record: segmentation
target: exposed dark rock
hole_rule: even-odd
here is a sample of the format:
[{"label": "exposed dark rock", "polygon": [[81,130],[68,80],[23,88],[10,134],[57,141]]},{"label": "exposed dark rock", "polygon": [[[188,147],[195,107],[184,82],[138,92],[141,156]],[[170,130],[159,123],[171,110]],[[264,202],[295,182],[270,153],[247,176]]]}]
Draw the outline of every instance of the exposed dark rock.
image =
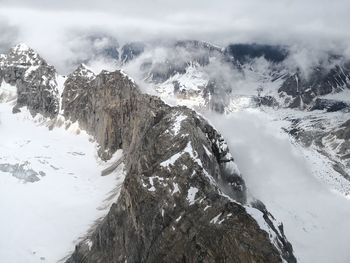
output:
[{"label": "exposed dark rock", "polygon": [[255,97],[255,100],[258,106],[263,106],[274,107],[278,107],[279,105],[279,104],[276,99],[272,96],[268,96],[268,95],[266,96],[259,96]]},{"label": "exposed dark rock", "polygon": [[[262,203],[256,202],[251,206],[246,202],[246,186],[223,138],[208,122],[187,107],[171,107],[157,97],[142,94],[136,84],[121,71],[109,72],[103,71],[97,76],[83,64],[78,69],[68,76],[62,96],[61,112],[67,120],[79,123],[80,127],[93,136],[99,145],[98,155],[103,159],[108,159],[119,149],[123,149],[126,175],[118,200],[111,208],[107,216],[86,239],[78,244],[68,263],[111,262],[282,262],[282,258],[288,262],[296,262],[291,246],[284,235],[282,226],[276,226],[273,218]],[[33,114],[39,113],[53,118],[58,114],[59,104],[55,70],[30,49],[24,46],[18,46],[7,55],[0,57],[1,76],[7,83],[18,86],[18,101],[14,111],[18,111],[21,106],[27,106]],[[200,42],[186,42],[177,44],[176,48],[185,49],[201,47],[210,52],[220,52],[215,48]],[[189,58],[190,63],[207,64],[206,55]],[[260,227],[256,218],[257,214],[261,214],[269,228],[264,230]],[[164,70],[167,76],[175,73],[171,65]],[[13,167],[5,165],[1,169],[12,172]],[[208,87],[212,96],[219,89]],[[114,164],[105,171],[105,175],[119,164]],[[179,70],[189,62],[185,60],[180,62]],[[24,173],[31,176],[33,171],[29,170]],[[40,172],[34,175],[45,176]]]},{"label": "exposed dark rock", "polygon": [[309,147],[312,146],[316,148],[318,152],[325,156],[333,164],[333,168],[346,179],[350,181],[349,167],[350,169],[350,121],[343,122],[339,121],[331,121],[333,120],[322,116],[312,116],[306,116],[301,119],[294,119],[290,120],[292,124],[286,131],[305,147]]},{"label": "exposed dark rock", "polygon": [[[139,101],[137,95],[139,92],[135,84],[119,71],[114,72],[113,74],[105,71],[95,77],[92,72],[81,66],[69,76],[65,83],[65,88],[62,97],[62,107],[65,117],[73,122],[78,121],[80,126],[94,136],[96,140],[100,145],[100,156],[107,159],[118,149],[128,149],[131,143],[134,129],[138,128],[142,130],[142,126],[136,126],[135,122],[139,122],[135,115],[135,111],[139,109],[146,109],[139,113],[145,115],[144,119],[148,119],[151,112],[148,103],[153,100],[157,100],[153,96],[144,101]],[[156,102],[152,107],[157,107]]]},{"label": "exposed dark rock", "polygon": [[174,88],[174,94],[177,95],[179,93],[180,89],[180,85],[179,81],[175,81],[173,82]]},{"label": "exposed dark rock", "polygon": [[226,57],[227,56],[233,57],[235,61],[237,61],[242,64],[248,62],[252,59],[256,58],[263,57],[267,60],[275,63],[279,63],[286,59],[289,53],[287,49],[281,46],[264,45],[258,44],[230,44],[225,50]]},{"label": "exposed dark rock", "polygon": [[67,79],[63,97],[64,113],[67,118],[80,123],[88,132],[94,136],[101,146],[99,154],[106,159],[116,150],[122,148],[125,156],[126,177],[118,201],[112,207],[105,219],[89,237],[78,245],[67,262],[175,262],[281,262],[281,256],[290,262],[295,262],[291,247],[282,234],[276,235],[283,240],[272,244],[267,233],[260,229],[257,223],[242,205],[245,201],[245,185],[222,137],[215,129],[193,111],[185,107],[171,107],[165,104],[157,97],[141,94],[136,84],[121,72],[104,72],[91,79],[81,76],[78,70]]},{"label": "exposed dark rock", "polygon": [[316,67],[308,77],[305,77],[299,72],[288,77],[279,89],[280,96],[285,98],[286,106],[293,108],[300,108],[304,109],[310,105],[318,96],[326,95],[334,92],[338,92],[350,88],[350,63],[344,63],[346,64],[336,66],[329,70],[325,67]]},{"label": "exposed dark rock", "polygon": [[45,174],[43,171],[39,171],[39,173],[35,171],[29,167],[29,162],[25,162],[25,163],[18,164],[20,163],[14,164],[4,163],[0,163],[0,171],[7,173],[9,173],[14,177],[25,182],[29,182],[32,183],[36,182],[40,180],[39,176],[45,176]]},{"label": "exposed dark rock", "polygon": [[349,111],[350,109],[350,104],[346,103],[346,102],[334,100],[324,99],[317,98],[314,103],[310,110],[325,110],[328,112],[345,111]]},{"label": "exposed dark rock", "polygon": [[350,152],[350,120],[349,120],[340,125],[339,129],[335,130],[332,134],[334,134],[338,139],[343,140],[345,141],[343,146],[339,148],[340,153],[343,154]]},{"label": "exposed dark rock", "polygon": [[59,108],[59,103],[56,79],[56,72],[54,68],[46,63],[38,54],[24,44],[20,44],[11,49],[7,54],[0,57],[0,79],[11,85],[15,85],[17,88],[17,102],[13,111],[17,113],[20,107],[27,106],[31,113],[35,115],[39,113],[47,117],[54,117],[57,115]]},{"label": "exposed dark rock", "polygon": [[275,223],[275,219],[272,214],[268,211],[266,207],[261,201],[257,200],[256,200],[252,202],[252,206],[262,212],[264,220],[277,236],[276,242],[278,242],[280,247],[282,247],[284,252],[283,258],[284,258],[289,262],[296,262],[296,260],[291,252],[293,251],[293,249],[290,243],[285,240],[287,240],[284,234],[283,225],[282,223],[276,226]]},{"label": "exposed dark rock", "polygon": [[121,52],[121,61],[124,63],[126,63],[134,59],[143,53],[145,48],[145,44],[141,42],[130,42],[132,43],[128,43],[123,46]]}]

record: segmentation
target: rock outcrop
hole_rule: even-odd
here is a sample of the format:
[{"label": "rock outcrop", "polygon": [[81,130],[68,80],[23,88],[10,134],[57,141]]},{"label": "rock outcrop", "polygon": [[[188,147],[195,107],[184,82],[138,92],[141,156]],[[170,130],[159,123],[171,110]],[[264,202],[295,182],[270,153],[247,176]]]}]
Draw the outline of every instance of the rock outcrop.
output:
[{"label": "rock outcrop", "polygon": [[43,59],[33,50],[24,44],[19,44],[13,48],[6,54],[0,56],[0,83],[4,81],[9,84],[17,87],[17,103],[14,107],[13,111],[18,112],[20,107],[27,106],[30,111],[33,115],[39,113],[47,117],[55,117],[59,110],[59,99],[56,78],[56,70]]},{"label": "rock outcrop", "polygon": [[284,98],[287,106],[291,108],[298,108],[305,109],[310,107],[318,97],[332,93],[335,93],[350,88],[350,63],[344,63],[341,65],[337,65],[330,69],[326,67],[315,67],[309,77],[305,77],[299,72],[288,77],[279,89],[278,91],[282,98]]},{"label": "rock outcrop", "polygon": [[122,47],[121,52],[121,62],[123,63],[127,63],[130,61],[134,59],[143,53],[145,49],[145,44],[141,42],[129,42],[131,43],[127,43]]},{"label": "rock outcrop", "polygon": [[79,244],[67,262],[71,263],[92,262],[281,262],[283,258],[289,262],[295,262],[291,246],[284,236],[282,228],[271,228],[270,235],[261,228],[251,214],[251,210],[260,215],[265,224],[271,227],[271,217],[265,209],[246,208],[246,190],[244,182],[222,137],[212,126],[194,112],[185,107],[170,107],[156,97],[142,94],[134,82],[121,72],[102,72],[95,77],[89,78],[90,73],[85,74],[87,70],[80,68],[68,77],[63,95],[63,108],[65,117],[73,121],[78,121],[80,125],[95,137],[100,146],[99,155],[107,159],[118,149],[122,148],[125,156],[126,177],[118,201],[114,204],[105,218],[89,236]]},{"label": "rock outcrop", "polygon": [[350,179],[350,119],[348,119],[348,120],[342,123],[337,127],[329,132],[324,134],[322,143],[331,150],[329,152],[334,154],[337,159],[342,161],[342,163],[344,163],[345,168],[348,172],[345,176],[349,181]]},{"label": "rock outcrop", "polygon": [[285,60],[289,54],[288,50],[285,47],[281,46],[266,45],[258,44],[252,43],[254,44],[232,44],[226,47],[224,51],[226,56],[231,57],[238,63],[243,64],[249,62],[250,60],[262,57],[271,62],[275,63],[279,63]]},{"label": "rock outcrop", "polygon": [[[336,174],[339,174],[347,180],[350,181],[350,121],[345,113],[338,115],[334,115],[335,113],[319,112],[303,116],[303,118],[299,118],[289,117],[285,119],[291,122],[290,127],[286,131],[290,133],[301,145],[307,148],[312,147],[319,153],[326,157],[326,158],[331,164]],[[350,191],[346,189],[343,191],[346,195],[350,195]],[[330,117],[325,117],[325,114],[334,114]]]},{"label": "rock outcrop", "polygon": [[[98,262],[283,262],[296,262],[291,245],[284,235],[282,225],[277,224],[272,216],[261,202],[257,201],[247,203],[246,186],[223,138],[207,121],[186,107],[171,107],[157,97],[141,93],[135,82],[121,71],[110,72],[104,71],[97,75],[83,65],[67,77],[61,99],[57,87],[55,68],[49,65],[31,49],[24,45],[18,45],[6,55],[0,55],[0,80],[17,87],[18,100],[14,112],[26,105],[33,115],[39,113],[54,120],[58,114],[63,114],[67,121],[78,122],[80,127],[94,137],[99,146],[98,155],[107,161],[118,149],[123,149],[126,175],[118,200],[111,208],[108,214],[84,240],[78,244],[67,263]],[[192,46],[199,46],[195,43],[179,43],[180,48]],[[219,50],[204,45],[211,53]],[[4,165],[5,170],[14,169]],[[112,170],[116,165],[106,170]]]},{"label": "rock outcrop", "polygon": [[327,99],[322,99],[319,98],[315,99],[311,108],[310,109],[311,111],[316,110],[324,110],[327,112],[335,112],[337,111],[350,112],[350,103],[349,103],[342,101]]}]

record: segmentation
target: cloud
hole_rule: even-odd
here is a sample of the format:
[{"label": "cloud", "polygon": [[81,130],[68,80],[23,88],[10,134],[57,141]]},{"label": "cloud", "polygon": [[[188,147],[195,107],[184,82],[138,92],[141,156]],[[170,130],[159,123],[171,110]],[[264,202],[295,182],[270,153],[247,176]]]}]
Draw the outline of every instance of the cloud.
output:
[{"label": "cloud", "polygon": [[70,45],[77,42],[83,32],[100,31],[116,38],[121,43],[129,41],[149,41],[159,39],[196,39],[208,41],[223,46],[229,43],[246,42],[297,45],[308,45],[320,50],[331,49],[349,50],[350,32],[347,27],[350,23],[348,12],[350,8],[350,2],[346,0],[331,1],[325,0],[311,0],[307,1],[295,0],[248,0],[188,1],[180,0],[176,1],[164,0],[147,1],[141,0],[106,0],[94,1],[90,0],[60,1],[34,0],[0,0],[1,5],[0,16],[18,28],[18,38],[39,51],[50,63],[55,65],[62,71],[67,71],[67,66],[65,61],[74,55]]},{"label": "cloud", "polygon": [[18,35],[18,28],[10,24],[9,24],[7,20],[0,17],[0,52],[6,52],[9,47],[16,43]]}]

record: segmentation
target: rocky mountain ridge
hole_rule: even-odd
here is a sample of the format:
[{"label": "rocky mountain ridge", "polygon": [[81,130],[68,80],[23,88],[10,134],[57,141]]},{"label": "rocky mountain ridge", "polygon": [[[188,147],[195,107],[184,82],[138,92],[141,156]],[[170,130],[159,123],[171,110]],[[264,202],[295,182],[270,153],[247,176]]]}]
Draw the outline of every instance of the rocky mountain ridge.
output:
[{"label": "rocky mountain ridge", "polygon": [[[66,79],[62,96],[61,106],[54,74],[54,69],[42,60],[36,64],[40,66],[32,71],[31,64],[26,62],[32,51],[20,45],[14,53],[26,52],[24,61],[17,66],[6,66],[6,62],[2,63],[1,73],[5,82],[17,85],[18,100],[15,112],[26,105],[33,115],[38,113],[53,118],[57,116],[60,106],[65,119],[77,123],[93,136],[100,146],[99,155],[104,159],[109,159],[116,150],[123,149],[125,158],[126,176],[118,201],[114,204],[106,217],[87,239],[80,243],[71,257],[67,262],[152,262],[159,260],[166,262],[215,262],[219,261],[242,262],[281,262],[282,258],[289,262],[295,262],[291,246],[283,234],[283,227],[275,223],[273,218],[262,204],[256,201],[249,207],[246,198],[246,189],[245,184],[221,135],[201,117],[187,107],[170,107],[157,97],[142,94],[136,84],[121,71],[110,72],[104,71],[97,75],[82,65]],[[35,76],[27,81],[26,72],[30,70]],[[12,55],[2,57],[4,61]],[[44,72],[49,72],[49,76],[45,76]]]},{"label": "rocky mountain ridge", "polygon": [[[221,227],[221,222],[233,220],[231,224],[236,225],[241,219],[229,217],[238,213],[231,210],[234,206],[244,208],[233,200],[245,204],[245,185],[221,136],[205,121],[189,109],[182,107],[172,108],[165,104],[159,98],[141,94],[136,85],[124,73],[116,72],[102,72],[92,80],[84,78],[77,80],[74,72],[68,79],[63,98],[76,106],[64,115],[69,119],[77,120],[93,134],[101,146],[100,153],[105,156],[119,148],[123,148],[125,155],[125,161],[128,172],[119,199],[102,223],[88,239],[82,242],[68,262],[80,262],[84,259],[88,262],[119,262],[127,260],[133,262],[153,262],[159,260],[166,262],[183,261],[194,262],[201,260],[212,262],[222,259],[244,261],[251,257],[257,260],[280,261],[279,257],[269,256],[265,253],[270,249],[251,244],[258,239],[256,233],[247,240],[234,229],[229,230]],[[280,229],[276,229],[276,245],[286,259],[293,261],[291,248]],[[80,83],[83,79],[87,82],[85,87],[75,100],[71,101],[65,94],[71,89],[76,89],[73,83]],[[243,238],[239,241],[249,245],[245,249],[232,247],[232,241],[240,239],[237,235]],[[92,105],[89,113],[81,115],[80,105]],[[251,227],[249,217],[244,219],[247,229]],[[208,243],[209,239],[208,232],[212,239],[218,237],[217,241]],[[109,98],[95,103],[98,99],[105,96]],[[219,248],[226,243],[228,250]],[[224,235],[224,231],[230,231],[230,235]],[[198,218],[200,224],[193,224]],[[219,243],[220,247],[212,246]],[[265,217],[269,217],[265,210]],[[256,248],[260,252],[253,252]],[[187,230],[193,234],[188,235]],[[159,204],[156,200],[162,200]]]},{"label": "rocky mountain ridge", "polygon": [[[350,106],[349,94],[350,90],[350,72],[348,59],[338,55],[328,54],[327,59],[318,61],[314,66],[309,68],[307,73],[300,68],[290,67],[291,51],[286,47],[250,44],[231,45],[225,49],[216,48],[204,42],[200,43],[188,41],[178,47],[183,53],[190,52],[193,56],[186,56],[183,64],[177,69],[173,71],[164,70],[162,77],[156,80],[152,79],[152,67],[155,63],[147,55],[128,62],[139,68],[147,82],[153,85],[157,94],[171,104],[174,99],[177,104],[185,105],[200,111],[212,110],[221,113],[228,113],[253,108],[267,109],[279,118],[283,111],[293,110],[293,116],[284,118],[292,122],[287,132],[293,136],[304,147],[315,146],[315,149],[327,158],[341,175],[345,178],[349,178],[348,158],[349,146],[349,139],[332,135],[334,130],[343,130],[344,125],[348,125]],[[179,65],[180,56],[172,57],[181,51],[169,47],[165,56],[158,57],[156,56],[152,59],[161,65],[173,65],[172,59]],[[200,64],[198,59],[194,59],[194,54],[201,56],[206,63]],[[338,122],[331,121],[333,111],[339,118]],[[146,61],[150,66],[144,68],[142,61]],[[322,135],[322,144],[317,138]],[[309,141],[305,145],[303,141]],[[162,66],[161,69],[168,67]]]},{"label": "rocky mountain ridge", "polygon": [[[329,54],[327,61],[320,61],[310,68],[307,75],[299,66],[290,67],[292,52],[287,46],[279,46],[255,44],[232,44],[223,49],[205,42],[188,40],[188,41],[176,41],[172,44],[144,48],[142,52],[137,52],[138,56],[134,57],[126,62],[137,65],[142,73],[142,78],[156,86],[158,90],[169,95],[176,96],[190,100],[197,97],[201,107],[208,107],[223,113],[223,109],[228,107],[230,98],[236,91],[235,82],[251,82],[248,78],[259,79],[254,90],[243,91],[237,95],[242,95],[248,92],[255,96],[255,100],[269,101],[274,100],[266,104],[286,108],[297,108],[303,110],[325,109],[336,110],[349,110],[349,104],[324,98],[324,96],[341,92],[350,88],[350,80],[349,61],[344,56]],[[220,69],[217,73],[214,68]],[[273,90],[268,86],[274,86]],[[157,49],[162,51],[157,53]]]},{"label": "rocky mountain ridge", "polygon": [[18,90],[17,104],[14,107],[13,111],[18,112],[20,107],[27,106],[28,108],[33,114],[39,113],[48,117],[53,117],[57,116],[59,109],[59,102],[56,78],[57,74],[53,66],[47,64],[45,60],[40,57],[36,52],[24,44],[20,44],[12,48],[7,54],[0,56],[0,83],[5,82],[11,85],[15,85]]},{"label": "rocky mountain ridge", "polygon": [[[328,58],[324,61],[320,61],[311,67],[306,75],[302,66],[295,65],[291,68],[289,64],[293,61],[293,51],[287,46],[256,44],[230,44],[226,47],[219,47],[203,41],[189,40],[149,42],[133,41],[120,45],[114,37],[99,34],[83,37],[84,46],[92,55],[74,62],[88,63],[90,60],[106,58],[117,66],[124,68],[136,64],[142,77],[148,83],[156,86],[158,90],[186,100],[197,100],[200,106],[223,112],[225,108],[229,108],[231,94],[235,93],[234,81],[245,81],[247,77],[251,75],[255,78],[266,78],[266,85],[263,82],[256,87],[254,92],[250,91],[256,100],[266,101],[268,105],[306,110],[322,109],[350,111],[348,103],[330,100],[323,96],[336,93],[349,89],[349,78],[348,59],[341,55],[328,54]],[[255,61],[264,61],[268,64],[268,68],[261,70]],[[265,86],[273,85],[278,86],[271,95],[271,89]],[[220,68],[219,72],[215,72],[215,68]],[[193,82],[199,82],[194,86]],[[195,78],[190,76],[194,74]]]}]

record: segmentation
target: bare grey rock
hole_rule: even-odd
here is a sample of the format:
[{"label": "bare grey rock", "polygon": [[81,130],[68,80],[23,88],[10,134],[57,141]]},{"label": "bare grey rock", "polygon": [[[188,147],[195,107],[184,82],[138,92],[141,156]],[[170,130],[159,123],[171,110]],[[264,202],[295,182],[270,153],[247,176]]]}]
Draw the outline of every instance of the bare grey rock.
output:
[{"label": "bare grey rock", "polygon": [[141,42],[131,42],[124,45],[123,46],[121,50],[121,62],[123,63],[127,63],[132,60],[134,59],[143,53],[145,49],[145,44]]},{"label": "bare grey rock", "polygon": [[170,107],[158,98],[141,93],[135,83],[120,71],[112,72],[104,72],[90,79],[80,73],[80,69],[68,77],[63,95],[64,114],[68,120],[76,121],[94,137],[100,145],[99,155],[107,160],[118,149],[123,149],[125,158],[125,168],[127,173],[118,201],[113,205],[108,214],[94,232],[77,246],[73,254],[67,261],[68,263],[92,262],[281,262],[283,258],[289,262],[295,262],[291,246],[282,234],[276,235],[278,240],[271,241],[268,234],[262,230],[243,205],[246,204],[246,187],[223,138],[212,126],[194,112],[185,107]]},{"label": "bare grey rock", "polygon": [[[110,72],[104,71],[97,75],[82,64],[78,69],[68,76],[62,96],[62,112],[67,120],[79,123],[80,127],[93,136],[99,145],[98,155],[107,161],[119,148],[123,150],[126,175],[118,200],[111,208],[108,214],[90,235],[77,245],[67,263],[98,262],[279,262],[283,259],[289,262],[296,262],[291,245],[284,236],[282,225],[276,227],[274,219],[261,202],[256,201],[251,205],[247,203],[245,183],[236,165],[222,136],[204,119],[186,107],[171,107],[157,97],[143,94],[132,80],[121,71]],[[18,100],[14,112],[23,106],[27,106],[33,114],[40,113],[53,119],[58,113],[58,93],[55,80],[55,70],[29,48],[19,45],[1,58],[1,79],[10,84],[18,86]],[[261,213],[269,229],[269,234],[261,228],[252,213]],[[193,42],[179,43],[178,48],[203,47],[201,43]],[[219,52],[215,48],[211,51],[211,46],[203,46],[211,52]],[[4,165],[1,169],[9,171],[14,168]],[[118,166],[118,162],[109,168],[106,173]],[[166,74],[174,74],[172,67]],[[206,63],[205,59],[197,63]]]},{"label": "bare grey rock", "polygon": [[299,72],[288,77],[279,89],[278,91],[281,97],[286,99],[285,100],[286,105],[291,108],[299,108],[303,109],[307,108],[313,104],[314,100],[320,96],[344,90],[350,88],[350,63],[349,62],[337,65],[330,69],[321,66],[314,68],[310,76],[306,77]]},{"label": "bare grey rock", "polygon": [[310,110],[325,110],[328,112],[335,112],[337,111],[350,112],[350,103],[349,103],[342,101],[335,100],[325,99],[316,98]]},{"label": "bare grey rock", "polygon": [[45,173],[41,171],[37,172],[32,169],[28,166],[30,164],[27,162],[19,164],[20,163],[15,164],[3,163],[0,164],[0,171],[4,172],[9,173],[14,177],[18,179],[22,180],[25,182],[32,182],[30,183],[36,182],[40,180],[40,176],[45,176]]},{"label": "bare grey rock", "polygon": [[59,102],[56,78],[56,71],[53,66],[47,64],[45,60],[40,57],[35,51],[23,44],[19,44],[13,48],[5,55],[0,55],[0,82],[4,81],[9,84],[17,87],[17,102],[12,112],[18,112],[20,107],[27,106],[33,116],[39,113],[47,117],[54,117],[57,115],[59,108]]},{"label": "bare grey rock", "polygon": [[[327,158],[333,165],[334,170],[346,179],[350,181],[350,120],[345,121],[343,120],[346,115],[338,120],[332,120],[332,118],[325,118],[324,115],[307,115],[303,118],[295,119],[287,119],[292,122],[290,126],[286,131],[292,135],[299,143],[305,147],[314,146],[317,150],[317,151]],[[327,115],[331,113],[323,113]]]}]

